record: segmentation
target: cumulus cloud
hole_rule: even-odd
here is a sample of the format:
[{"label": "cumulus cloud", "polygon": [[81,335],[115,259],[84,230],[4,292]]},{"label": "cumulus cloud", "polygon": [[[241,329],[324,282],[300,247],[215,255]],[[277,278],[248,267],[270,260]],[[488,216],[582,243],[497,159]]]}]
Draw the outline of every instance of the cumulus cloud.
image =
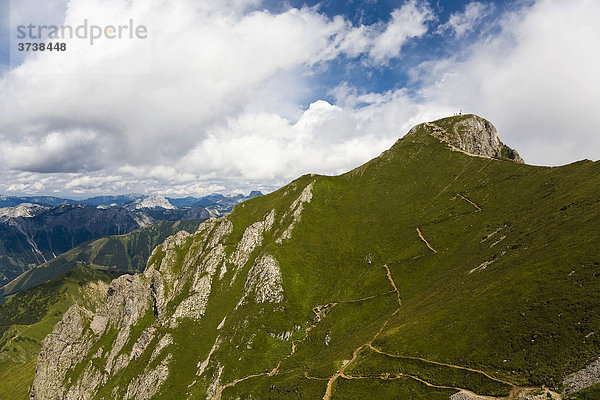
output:
[{"label": "cumulus cloud", "polygon": [[441,34],[449,32],[459,38],[468,33],[474,30],[484,17],[488,15],[493,9],[493,4],[489,4],[487,5],[476,1],[472,1],[466,5],[463,11],[451,14],[447,22],[438,27],[437,32]]},{"label": "cumulus cloud", "polygon": [[[260,87],[284,71],[319,62],[333,35],[344,28],[344,22],[329,19],[309,9],[293,9],[277,15],[266,12],[254,12],[248,15],[238,14],[226,8],[198,7],[194,1],[171,2],[156,1],[151,9],[149,2],[142,1],[105,3],[98,0],[85,2],[70,2],[65,22],[75,26],[87,17],[101,22],[119,20],[120,15],[136,15],[143,20],[155,20],[160,13],[162,23],[152,31],[151,44],[154,57],[141,67],[150,69],[151,73],[128,75],[131,65],[138,66],[145,49],[127,41],[105,43],[92,48],[84,41],[67,41],[70,53],[45,53],[30,57],[18,68],[5,75],[0,82],[0,102],[5,112],[1,119],[0,132],[12,146],[21,141],[37,154],[44,153],[44,138],[52,131],[78,129],[95,132],[114,144],[104,162],[106,167],[121,162],[138,165],[150,162],[163,162],[182,156],[191,146],[205,135],[207,129],[227,116],[240,112],[251,102],[258,109],[261,105]],[[74,158],[83,160],[88,149],[81,147],[79,157],[77,148],[70,149]],[[101,73],[98,68],[107,69],[112,73]],[[72,172],[80,169],[72,162]],[[40,144],[37,150],[31,147]]]},{"label": "cumulus cloud", "polygon": [[[339,56],[372,58],[377,64],[398,56],[402,47],[409,39],[425,34],[430,10],[415,0],[410,0],[392,13],[390,22],[357,28],[341,16],[329,18],[314,8],[292,8],[280,13],[259,10],[257,1],[232,0],[227,2],[165,1],[85,1],[52,0],[65,3],[64,24],[78,27],[87,19],[89,25],[118,25],[132,20],[149,28],[149,40],[99,40],[92,46],[85,40],[65,39],[69,51],[31,54],[20,66],[3,75],[0,82],[0,160],[3,166],[19,171],[84,174],[73,179],[65,189],[97,188],[88,177],[94,176],[107,187],[116,184],[116,176],[141,182],[142,178],[169,186],[200,179],[288,179],[292,174],[280,162],[279,154],[287,154],[289,159],[300,160],[303,147],[320,150],[298,166],[314,170],[323,160],[327,170],[340,170],[340,163],[327,153],[325,135],[315,132],[317,126],[340,135],[335,141],[340,147],[353,138],[331,128],[343,112],[334,106],[320,111],[318,102],[304,112],[297,106],[307,95],[305,73]],[[14,8],[14,21],[27,21],[18,8]],[[58,19],[56,15],[47,15],[53,24]],[[365,32],[361,40],[352,37],[360,34]],[[45,8],[40,8],[42,22]],[[357,45],[352,49],[343,43]],[[361,157],[349,156],[357,162]]]},{"label": "cumulus cloud", "polygon": [[419,3],[415,0],[412,0],[399,9],[392,11],[392,19],[383,33],[375,38],[373,46],[370,50],[369,54],[377,64],[393,57],[397,57],[400,53],[401,48],[407,39],[421,36],[427,32],[428,28],[426,22],[432,20],[433,16],[430,9],[426,3]]},{"label": "cumulus cloud", "polygon": [[389,129],[377,129],[378,124],[385,111],[381,110],[377,111],[368,107],[360,112],[352,109],[347,110],[320,100],[312,103],[309,107],[295,123],[274,114],[244,114],[229,121],[227,125],[211,132],[209,137],[198,145],[185,157],[181,160],[181,164],[200,174],[216,170],[225,171],[226,175],[248,180],[264,180],[289,179],[308,172],[325,173],[341,173],[362,162],[394,142],[395,138]]},{"label": "cumulus cloud", "polygon": [[410,0],[391,13],[391,20],[386,24],[362,25],[350,28],[343,36],[338,46],[340,51],[351,57],[356,57],[364,53],[368,55],[366,62],[378,65],[386,64],[390,59],[400,56],[402,46],[410,39],[422,36],[429,30],[428,23],[434,19],[432,11],[427,3]]}]

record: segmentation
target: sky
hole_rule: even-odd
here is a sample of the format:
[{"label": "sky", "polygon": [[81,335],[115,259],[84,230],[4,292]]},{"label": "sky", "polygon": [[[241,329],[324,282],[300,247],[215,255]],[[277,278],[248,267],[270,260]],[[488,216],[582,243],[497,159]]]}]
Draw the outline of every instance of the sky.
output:
[{"label": "sky", "polygon": [[[341,174],[380,154],[417,124],[461,112],[478,114],[494,123],[503,142],[518,150],[529,165],[560,165],[583,159],[600,159],[600,2],[596,0],[479,1],[403,0],[298,1],[250,0],[16,0],[0,2],[0,195],[41,194],[79,198],[108,194],[157,193],[173,197],[200,196],[215,192],[236,193],[254,190],[271,191],[306,173]],[[19,27],[68,26],[74,29],[85,24],[103,29],[128,25],[119,38],[87,37],[42,37],[42,42],[66,43],[65,51],[18,51],[19,43],[37,41],[31,37],[19,38]],[[139,26],[146,35],[132,35]]]}]

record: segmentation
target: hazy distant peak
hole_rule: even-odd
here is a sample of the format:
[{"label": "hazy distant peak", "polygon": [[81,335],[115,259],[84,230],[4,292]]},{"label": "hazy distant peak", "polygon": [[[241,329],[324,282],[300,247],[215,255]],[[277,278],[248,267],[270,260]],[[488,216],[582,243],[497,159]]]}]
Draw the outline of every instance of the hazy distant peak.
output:
[{"label": "hazy distant peak", "polygon": [[176,209],[176,207],[171,204],[164,196],[158,194],[154,194],[140,200],[138,204],[136,205],[135,209],[150,208]]}]

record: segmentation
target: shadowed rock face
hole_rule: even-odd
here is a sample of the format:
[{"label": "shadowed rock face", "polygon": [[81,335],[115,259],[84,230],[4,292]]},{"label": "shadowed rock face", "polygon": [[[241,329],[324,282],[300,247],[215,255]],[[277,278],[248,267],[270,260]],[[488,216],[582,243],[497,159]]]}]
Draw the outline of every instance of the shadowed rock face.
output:
[{"label": "shadowed rock face", "polygon": [[473,155],[488,157],[501,157],[510,159],[520,163],[524,162],[517,151],[507,146],[500,141],[496,128],[487,120],[478,116],[471,114],[456,116],[422,124],[417,126],[410,131],[409,134],[416,134],[419,130],[424,128],[431,135],[443,141],[456,148]]}]

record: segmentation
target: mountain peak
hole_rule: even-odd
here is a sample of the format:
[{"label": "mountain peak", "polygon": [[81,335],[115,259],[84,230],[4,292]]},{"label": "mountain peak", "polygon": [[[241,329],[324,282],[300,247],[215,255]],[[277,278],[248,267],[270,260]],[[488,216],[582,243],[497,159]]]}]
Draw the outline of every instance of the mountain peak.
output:
[{"label": "mountain peak", "polygon": [[149,196],[144,198],[136,205],[135,209],[150,208],[176,209],[165,197],[158,194],[153,194]]},{"label": "mountain peak", "polygon": [[435,121],[423,123],[412,128],[407,135],[416,135],[420,132],[424,132],[446,143],[456,150],[462,151],[471,155],[486,157],[501,157],[510,159],[520,163],[525,163],[517,151],[507,146],[500,141],[497,131],[491,122],[483,118],[473,114],[466,114],[440,119]]}]

